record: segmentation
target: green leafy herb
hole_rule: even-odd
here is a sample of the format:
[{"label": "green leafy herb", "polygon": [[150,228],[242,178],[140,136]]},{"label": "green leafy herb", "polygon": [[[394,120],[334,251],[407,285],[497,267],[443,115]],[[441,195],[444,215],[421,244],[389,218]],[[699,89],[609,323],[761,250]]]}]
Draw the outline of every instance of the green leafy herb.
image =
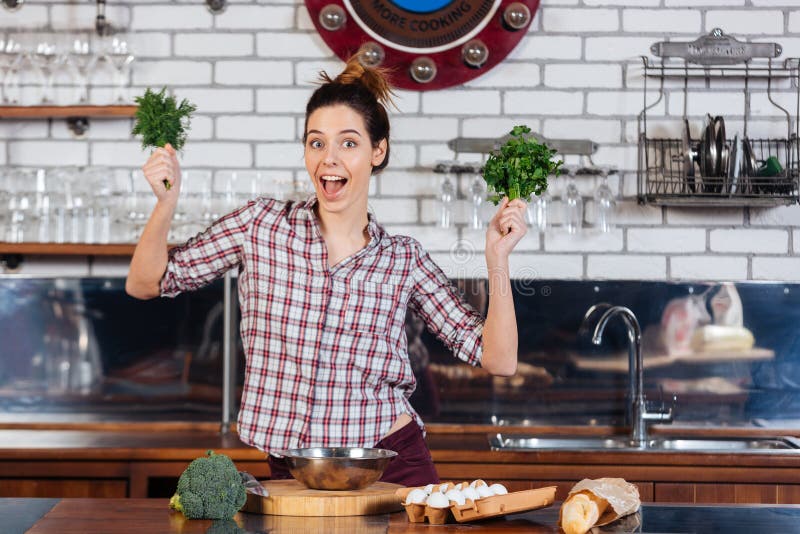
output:
[{"label": "green leafy herb", "polygon": [[518,198],[527,199],[532,193],[540,196],[547,188],[547,177],[551,174],[558,177],[563,160],[552,160],[556,152],[532,137],[524,135],[532,132],[529,127],[523,125],[514,127],[510,133],[511,137],[495,152],[489,156],[484,167],[484,178],[493,194],[489,198],[496,206],[505,195],[511,200]]},{"label": "green leafy herb", "polygon": [[[143,96],[134,98],[139,107],[135,114],[136,122],[131,133],[135,135],[141,135],[143,149],[150,147],[163,147],[168,143],[179,152],[185,144],[190,124],[191,114],[196,110],[196,106],[185,99],[178,104],[175,97],[166,95],[166,87],[159,92],[154,92],[147,88]],[[170,183],[164,179],[165,188],[170,189]]]}]

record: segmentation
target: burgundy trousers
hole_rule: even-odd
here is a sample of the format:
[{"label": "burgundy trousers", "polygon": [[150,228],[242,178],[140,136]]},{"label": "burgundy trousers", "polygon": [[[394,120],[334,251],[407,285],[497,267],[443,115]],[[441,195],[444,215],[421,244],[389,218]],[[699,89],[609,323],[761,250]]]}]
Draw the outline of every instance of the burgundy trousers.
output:
[{"label": "burgundy trousers", "polygon": [[[406,486],[422,486],[432,483],[438,483],[439,479],[421,429],[416,422],[411,421],[402,428],[379,441],[374,448],[393,450],[399,454],[391,460],[379,481],[394,483]],[[279,458],[269,454],[268,459],[272,480],[288,479],[292,478],[284,458]]]}]

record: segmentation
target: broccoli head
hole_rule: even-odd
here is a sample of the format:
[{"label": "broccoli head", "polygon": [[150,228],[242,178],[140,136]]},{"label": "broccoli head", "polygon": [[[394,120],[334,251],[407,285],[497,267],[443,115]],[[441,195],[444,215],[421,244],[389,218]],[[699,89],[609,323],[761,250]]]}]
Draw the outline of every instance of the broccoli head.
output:
[{"label": "broccoli head", "polygon": [[170,507],[181,512],[189,519],[231,519],[246,501],[246,490],[236,466],[230,458],[223,454],[217,454],[209,450],[206,455],[193,460],[182,474],[178,482],[176,493],[170,500]]}]

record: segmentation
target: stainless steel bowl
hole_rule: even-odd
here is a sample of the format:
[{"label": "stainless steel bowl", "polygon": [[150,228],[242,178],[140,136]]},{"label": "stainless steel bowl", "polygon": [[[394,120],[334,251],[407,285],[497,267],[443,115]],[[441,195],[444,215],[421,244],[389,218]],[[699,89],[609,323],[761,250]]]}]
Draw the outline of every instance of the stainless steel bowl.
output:
[{"label": "stainless steel bowl", "polygon": [[327,490],[353,490],[365,488],[378,480],[391,460],[398,454],[392,450],[369,448],[339,447],[335,448],[314,447],[279,451],[275,453],[286,458],[288,467],[294,478],[309,488]]}]

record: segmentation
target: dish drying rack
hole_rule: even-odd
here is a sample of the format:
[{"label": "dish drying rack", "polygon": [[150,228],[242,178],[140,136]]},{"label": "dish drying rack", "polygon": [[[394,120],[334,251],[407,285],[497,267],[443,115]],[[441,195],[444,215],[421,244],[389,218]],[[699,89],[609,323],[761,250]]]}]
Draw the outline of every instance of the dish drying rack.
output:
[{"label": "dish drying rack", "polygon": [[[562,174],[567,174],[571,176],[585,176],[612,175],[618,172],[617,168],[608,166],[597,166],[591,161],[591,157],[598,148],[598,144],[590,140],[582,139],[549,139],[536,133],[532,132],[524,135],[525,138],[533,138],[553,149],[561,156],[578,156],[589,163],[584,165],[580,164],[568,164],[562,165]],[[458,154],[479,154],[486,155],[498,150],[512,136],[508,134],[499,138],[484,138],[458,137],[448,141],[448,146],[456,155],[455,160],[438,162],[433,169],[434,173],[447,174],[481,174],[483,170],[483,164],[478,162],[458,162]]]},{"label": "dish drying rack", "polygon": [[[800,201],[798,189],[798,115],[800,111],[800,58],[790,58],[780,61],[775,60],[783,51],[778,43],[754,43],[742,42],[716,28],[709,34],[690,42],[658,42],[651,46],[651,53],[661,59],[642,56],[644,71],[643,108],[638,117],[639,158],[637,188],[639,202],[661,205],[698,206],[766,206],[789,205]],[[742,138],[737,135],[732,139],[726,136],[723,119],[710,116],[699,143],[692,139],[687,111],[691,84],[702,83],[711,90],[717,84],[724,86],[731,80],[741,80],[744,99]],[[665,80],[683,81],[682,134],[680,138],[653,138],[648,135],[648,112],[665,99]],[[748,138],[748,126],[752,85],[757,81],[766,85],[766,98],[786,119],[786,136],[777,138]],[[794,113],[775,102],[775,87],[781,80],[787,81],[793,91]],[[658,98],[648,105],[648,80],[658,80]]]}]

